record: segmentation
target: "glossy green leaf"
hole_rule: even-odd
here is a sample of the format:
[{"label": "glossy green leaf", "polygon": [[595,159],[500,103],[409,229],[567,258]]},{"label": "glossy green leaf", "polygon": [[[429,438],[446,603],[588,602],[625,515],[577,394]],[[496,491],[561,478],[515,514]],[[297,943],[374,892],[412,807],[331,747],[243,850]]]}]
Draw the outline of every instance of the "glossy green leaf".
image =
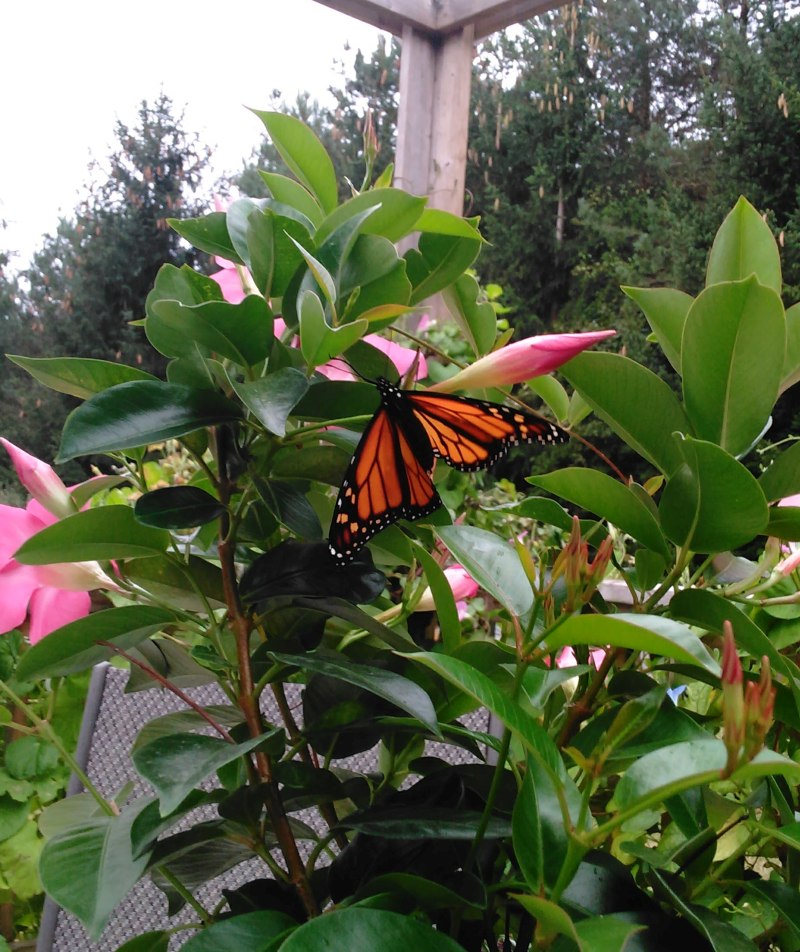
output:
[{"label": "glossy green leaf", "polygon": [[166,816],[176,809],[189,793],[212,773],[259,747],[281,742],[282,730],[273,730],[261,736],[239,744],[232,744],[215,736],[181,733],[160,737],[136,749],[132,755],[133,763],[140,776],[151,784],[159,797],[161,815]]},{"label": "glossy green leaf", "polygon": [[315,511],[302,488],[303,484],[298,486],[289,481],[256,477],[255,483],[261,498],[280,524],[284,525],[300,538],[312,540],[321,539],[323,534],[322,527]]},{"label": "glossy green leaf", "polygon": [[337,446],[319,446],[303,445],[300,451],[295,445],[276,453],[272,461],[271,474],[279,478],[307,478],[309,473],[313,473],[315,480],[338,488],[341,484],[345,472],[353,453]]},{"label": "glossy green leaf", "polygon": [[682,462],[681,455],[672,438],[672,432],[693,433],[691,425],[680,403],[668,385],[654,373],[630,359],[617,354],[602,352],[584,352],[561,367],[560,371],[599,416],[632,448],[666,475],[670,475]]},{"label": "glossy green leaf", "polygon": [[40,383],[53,390],[83,399],[118,384],[136,380],[156,380],[152,375],[142,370],[113,362],[88,358],[61,357],[53,358],[34,358],[8,354],[7,358],[25,370]]},{"label": "glossy green leaf", "polygon": [[315,198],[325,212],[329,215],[337,205],[337,182],[332,162],[324,148],[310,127],[295,117],[280,112],[252,110],[263,122],[272,141],[287,166]]},{"label": "glossy green leaf", "polygon": [[782,290],[780,256],[777,244],[768,226],[756,210],[744,197],[740,197],[735,206],[725,219],[717,233],[709,257],[706,274],[706,287],[721,282],[738,281],[754,275],[760,284],[780,294]]},{"label": "glossy green leaf", "polygon": [[483,296],[477,280],[470,274],[462,274],[448,287],[443,290],[443,298],[450,313],[454,318],[464,336],[469,343],[475,356],[481,356],[489,352],[494,344],[497,334],[497,317],[491,303]]},{"label": "glossy green leaf", "polygon": [[192,937],[182,947],[182,952],[241,952],[245,949],[249,952],[266,952],[276,937],[296,927],[297,923],[285,913],[275,910],[260,910],[235,916],[215,923]]},{"label": "glossy green leaf", "polygon": [[413,286],[410,303],[418,304],[452,284],[474,261],[480,249],[481,240],[476,237],[462,237],[439,234],[423,234],[420,240],[418,249],[411,249],[406,254],[407,272]]},{"label": "glossy green leaf", "polygon": [[693,300],[691,296],[679,290],[670,288],[644,288],[622,287],[623,292],[640,307],[652,329],[666,357],[674,369],[681,374],[681,343],[685,320]]},{"label": "glossy green leaf", "polygon": [[341,655],[325,652],[310,653],[305,655],[292,655],[272,652],[271,656],[280,663],[295,666],[303,670],[327,676],[361,688],[395,705],[415,718],[434,734],[441,736],[434,708],[430,698],[424,690],[408,678],[385,669],[358,663]]},{"label": "glossy green leaf", "polygon": [[566,856],[569,839],[560,806],[554,780],[540,765],[535,758],[529,758],[521,789],[515,802],[512,819],[512,839],[515,856],[528,885],[533,892],[540,893],[555,884]]},{"label": "glossy green leaf", "polygon": [[786,349],[780,392],[782,393],[800,380],[800,301],[785,311],[786,328],[787,332]]},{"label": "glossy green leaf", "polygon": [[17,561],[30,565],[42,565],[56,563],[119,559],[145,556],[164,552],[170,543],[169,535],[165,531],[142,525],[136,519],[132,510],[123,504],[82,511],[52,524],[26,540],[14,556]]},{"label": "glossy green leaf", "polygon": [[792,506],[780,506],[769,508],[769,521],[764,531],[765,535],[773,536],[779,539],[787,541],[800,541],[800,507]]},{"label": "glossy green leaf", "polygon": [[774,502],[788,496],[800,493],[800,440],[782,451],[761,475],[758,480],[760,486],[768,502]]},{"label": "glossy green leaf", "polygon": [[300,305],[300,332],[301,350],[310,367],[321,365],[348,349],[368,331],[369,325],[365,320],[357,320],[334,329],[326,321],[321,301],[313,291],[304,291],[301,296]]},{"label": "glossy green leaf", "polygon": [[65,462],[78,456],[102,453],[142,446],[187,434],[202,427],[234,422],[241,419],[242,412],[239,406],[216,392],[156,381],[135,381],[116,386],[97,394],[72,411],[65,422],[57,462]]},{"label": "glossy green leaf", "polygon": [[524,616],[533,605],[533,595],[530,582],[515,550],[504,540],[490,532],[476,527],[466,526],[448,526],[437,529],[437,535],[459,563],[463,565],[476,582],[512,613],[518,617]]},{"label": "glossy green leaf", "polygon": [[533,519],[548,525],[552,525],[569,533],[572,525],[572,519],[568,512],[554,500],[543,497],[530,496],[509,507],[511,511],[517,512],[522,516]]},{"label": "glossy green leaf", "polygon": [[526,387],[539,396],[550,409],[557,420],[566,420],[569,410],[569,396],[566,390],[554,375],[543,375],[526,381]]},{"label": "glossy green leaf", "polygon": [[18,678],[26,680],[40,680],[44,678],[62,676],[86,669],[113,656],[113,650],[98,644],[99,641],[106,641],[124,650],[134,647],[175,621],[175,615],[162,608],[136,605],[110,609],[94,613],[63,626],[30,647],[21,660],[17,672]]},{"label": "glossy green leaf", "polygon": [[368,895],[378,895],[385,892],[412,896],[421,908],[428,910],[441,909],[485,909],[487,904],[487,895],[484,885],[478,878],[467,873],[459,873],[449,876],[445,883],[432,881],[421,876],[404,873],[390,873],[375,876],[359,890],[358,898]]},{"label": "glossy green leaf", "polygon": [[743,465],[714,443],[686,437],[675,441],[685,461],[672,475],[662,493],[659,510],[663,532],[676,544],[696,552],[709,553],[733,550],[750,541],[766,528],[769,514],[765,498],[757,481]]},{"label": "glossy green leaf", "polygon": [[[566,936],[577,944],[578,939],[574,924],[569,915],[561,906],[541,896],[533,896],[517,894],[510,894],[528,912],[536,919],[536,933],[540,940],[540,944],[549,945],[557,934]],[[582,946],[578,945],[579,952],[583,952]]]},{"label": "glossy green leaf", "polygon": [[241,382],[231,381],[231,385],[239,398],[250,411],[269,432],[281,437],[285,436],[287,420],[295,406],[308,390],[310,385],[307,377],[302,372],[291,367],[285,367],[255,381]]},{"label": "glossy green leaf", "polygon": [[420,563],[432,595],[439,624],[442,645],[447,653],[452,653],[458,646],[461,640],[461,625],[455,600],[452,589],[443,570],[433,556],[421,545],[413,543],[414,554]]},{"label": "glossy green leaf", "polygon": [[165,299],[177,301],[186,305],[195,305],[210,301],[223,301],[220,285],[210,277],[195,270],[190,265],[184,265],[178,268],[171,264],[165,264],[158,270],[153,287],[146,297],[145,310],[149,317],[153,303]]},{"label": "glossy green leaf", "polygon": [[598,470],[570,467],[545,475],[528,477],[528,482],[594,513],[630,535],[639,542],[664,556],[669,557],[668,546],[658,523],[650,510],[630,488],[618,480]]},{"label": "glossy green leaf", "polygon": [[198,249],[214,256],[218,256],[235,263],[242,263],[235,251],[227,230],[225,212],[214,212],[202,217],[185,219],[168,219],[168,223],[175,231]]},{"label": "glossy green leaf", "polygon": [[[368,835],[401,840],[417,839],[460,840],[473,840],[482,824],[483,811],[462,809],[454,810],[450,807],[438,807],[415,804],[407,807],[379,806],[351,814],[340,821],[341,827]],[[511,824],[507,818],[500,816],[491,816],[484,832],[488,838],[501,839],[508,837],[511,832]]]},{"label": "glossy green leaf", "polygon": [[684,399],[687,413],[697,436],[716,443],[736,457],[748,450],[766,425],[778,394],[785,354],[786,328],[782,303],[776,292],[759,284],[755,276],[743,280],[708,287],[694,300],[686,319],[682,342],[682,370]]},{"label": "glossy green leaf", "polygon": [[580,644],[598,646],[608,645],[658,655],[699,666],[715,676],[720,674],[719,664],[707,650],[695,633],[687,626],[660,616],[629,613],[620,613],[612,615],[585,615],[568,617],[547,639],[548,649],[555,650],[566,645]]},{"label": "glossy green leaf", "polygon": [[436,208],[425,207],[416,223],[416,230],[425,233],[429,233],[474,239],[484,242],[477,227],[477,218],[470,219]]},{"label": "glossy green leaf", "polygon": [[747,883],[746,887],[750,892],[767,900],[775,909],[781,918],[789,927],[796,941],[800,940],[800,896],[795,888],[776,880],[764,880],[758,879]]},{"label": "glossy green leaf", "polygon": [[152,931],[139,935],[119,946],[116,952],[168,952],[170,933],[165,931],[160,930],[158,931]]},{"label": "glossy green leaf", "polygon": [[659,686],[637,697],[632,698],[624,703],[617,712],[606,733],[604,744],[604,752],[622,747],[648,728],[656,718],[660,710],[666,694],[666,688]]},{"label": "glossy green leaf", "polygon": [[158,351],[169,357],[179,357],[190,353],[194,345],[198,344],[210,353],[227,358],[242,366],[252,366],[268,356],[273,336],[273,318],[266,301],[256,294],[250,294],[240,303],[212,302],[188,307],[174,301],[158,301],[152,305],[152,315],[146,319],[146,330],[149,340]]},{"label": "glossy green leaf", "polygon": [[393,912],[362,907],[354,907],[343,909],[338,909],[304,923],[286,939],[280,947],[281,952],[310,952],[318,950],[328,952],[361,952],[365,950],[380,950],[384,952],[408,952],[413,949],[417,952],[463,952],[462,946],[449,937],[446,933],[438,931],[416,919]]},{"label": "glossy green leaf", "polygon": [[143,874],[150,854],[133,859],[131,845],[131,828],[140,808],[148,802],[142,799],[118,816],[102,816],[62,832],[46,842],[41,856],[39,869],[44,888],[57,904],[70,912],[80,920],[93,940],[97,941],[118,904]]},{"label": "glossy green leaf", "polygon": [[218,608],[225,605],[225,600],[221,570],[219,566],[196,556],[190,556],[186,562],[179,563],[167,557],[154,556],[145,558],[128,560],[119,568],[124,577],[153,595],[159,602],[184,610],[205,613],[209,607]]},{"label": "glossy green leaf", "polygon": [[645,931],[646,927],[610,915],[580,920],[575,923],[575,931],[577,935],[580,948],[585,952],[625,952],[629,948],[633,951],[633,947],[628,945],[629,940],[638,933]]},{"label": "glossy green leaf", "polygon": [[380,188],[367,190],[351,198],[338,207],[320,224],[315,237],[318,245],[323,242],[348,219],[360,214],[367,209],[375,207],[375,211],[360,229],[365,234],[381,235],[391,242],[397,241],[415,229],[426,204],[427,200],[423,197],[414,196],[402,190],[394,188]]},{"label": "glossy green leaf", "polygon": [[[674,744],[648,754],[635,761],[622,776],[615,789],[610,805],[611,810],[625,811],[635,808],[642,810],[656,805],[668,797],[691,787],[709,783],[719,779],[727,761],[727,752],[722,739],[710,737]],[[795,782],[800,778],[800,766],[789,758],[769,750],[762,750],[753,760],[736,770],[732,776],[733,781],[745,782],[769,775],[783,775]]]},{"label": "glossy green leaf", "polygon": [[198,487],[190,486],[171,486],[154,490],[139,497],[134,505],[134,515],[137,521],[143,525],[170,530],[188,528],[203,525],[217,518],[225,509],[218,499]]},{"label": "glossy green leaf", "polygon": [[314,226],[318,228],[324,217],[323,211],[315,198],[303,185],[288,177],[277,173],[259,170],[259,174],[265,183],[272,198],[283,204],[292,206],[305,215]]}]

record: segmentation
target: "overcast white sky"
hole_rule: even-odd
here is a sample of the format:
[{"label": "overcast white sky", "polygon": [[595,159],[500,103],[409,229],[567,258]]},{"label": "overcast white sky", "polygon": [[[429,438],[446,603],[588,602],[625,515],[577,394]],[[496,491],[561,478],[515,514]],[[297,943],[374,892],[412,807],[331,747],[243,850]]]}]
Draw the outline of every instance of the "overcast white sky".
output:
[{"label": "overcast white sky", "polygon": [[339,82],[334,59],[351,64],[356,48],[368,53],[376,46],[379,31],[310,0],[245,0],[239,3],[162,0],[72,0],[7,0],[2,11],[3,50],[0,54],[0,85],[4,100],[0,146],[0,219],[9,223],[5,236],[0,232],[0,247],[20,252],[14,264],[24,268],[43,234],[54,231],[60,213],[68,215],[76,205],[88,176],[87,166],[92,156],[102,159],[112,150],[115,119],[133,123],[141,99],[155,100],[162,88],[179,109],[185,107],[184,130],[201,133],[202,141],[214,147],[213,166],[217,173],[237,170],[259,140],[264,126],[244,106],[268,108],[272,90],[278,88],[289,103],[302,89],[323,100],[328,85]]}]

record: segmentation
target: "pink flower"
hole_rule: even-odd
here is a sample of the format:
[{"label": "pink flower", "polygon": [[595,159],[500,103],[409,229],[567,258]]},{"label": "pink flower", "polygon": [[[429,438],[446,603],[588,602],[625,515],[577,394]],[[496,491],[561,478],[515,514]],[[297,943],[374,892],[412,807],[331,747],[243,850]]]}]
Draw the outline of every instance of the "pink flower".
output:
[{"label": "pink flower", "polygon": [[249,291],[251,284],[249,273],[243,266],[238,266],[233,262],[218,256],[214,259],[223,269],[209,276],[220,286],[224,300],[229,303],[236,304],[240,303]]},{"label": "pink flower", "polygon": [[[463,618],[466,611],[466,600],[475,596],[480,587],[461,564],[454,564],[444,569],[444,574],[452,590],[459,612],[459,618]],[[418,612],[435,610],[435,601],[430,588],[426,588],[423,592],[421,598],[413,610]]]},{"label": "pink flower", "polygon": [[[556,666],[559,668],[566,668],[576,666],[578,662],[575,655],[574,650],[571,646],[565,646],[558,654],[556,660]],[[606,650],[601,648],[592,648],[589,653],[591,661],[595,668],[599,668],[606,656]]]},{"label": "pink flower", "polygon": [[57,514],[45,508],[44,502],[62,505],[62,489],[70,508],[65,514],[72,514],[75,510],[67,489],[48,465],[4,440],[4,445],[11,455],[21,481],[37,498],[30,500],[25,509],[0,504],[0,525],[4,526],[0,540],[0,634],[23,626],[27,618],[29,640],[34,643],[61,626],[88,614],[91,604],[88,592],[97,588],[118,589],[117,584],[104,573],[97,562],[64,563],[35,566],[21,565],[12,556],[26,540],[57,520]]},{"label": "pink flower", "polygon": [[446,392],[508,386],[551,372],[587,348],[615,334],[614,330],[592,332],[540,335],[527,338],[507,345],[479,359],[450,378],[431,387],[435,391]]},{"label": "pink flower", "polygon": [[791,575],[800,565],[800,550],[797,550],[789,555],[778,563],[776,566],[776,570],[785,576]]},{"label": "pink flower", "polygon": [[[365,335],[363,340],[388,356],[402,378],[412,366],[418,351],[395,343],[376,334]],[[333,358],[330,362],[317,368],[318,372],[322,374],[331,380],[351,380],[356,379],[353,373],[343,361]],[[420,354],[415,373],[415,379],[421,379],[427,376],[427,365],[424,355]]]},{"label": "pink flower", "polygon": [[68,490],[56,473],[49,465],[24,451],[6,439],[0,437],[0,442],[5,448],[10,456],[20,482],[30,495],[50,513],[59,518],[63,518],[77,511]]}]

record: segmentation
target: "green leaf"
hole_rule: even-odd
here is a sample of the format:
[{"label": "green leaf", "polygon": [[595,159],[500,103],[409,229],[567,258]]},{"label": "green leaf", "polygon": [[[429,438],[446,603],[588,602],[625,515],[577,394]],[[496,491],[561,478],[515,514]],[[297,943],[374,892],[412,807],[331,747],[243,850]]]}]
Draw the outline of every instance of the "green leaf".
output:
[{"label": "green leaf", "polygon": [[497,334],[497,318],[493,307],[487,300],[483,299],[481,289],[476,279],[470,274],[462,274],[448,287],[443,292],[444,302],[477,357],[489,352],[494,344]]},{"label": "green leaf", "polygon": [[760,879],[746,883],[745,888],[749,891],[767,900],[775,909],[778,914],[789,927],[793,935],[795,941],[800,940],[800,896],[795,888],[779,881]]},{"label": "green leaf", "polygon": [[208,610],[209,604],[201,598],[201,594],[207,598],[213,609],[226,605],[220,567],[195,556],[190,556],[186,562],[178,564],[172,559],[160,555],[145,558],[126,561],[120,569],[123,576],[144,589],[160,602],[175,608],[202,613]]},{"label": "green leaf", "polygon": [[435,604],[440,629],[442,644],[446,653],[450,654],[457,648],[461,640],[461,625],[455,600],[452,589],[442,568],[433,556],[421,545],[413,542],[413,550],[422,567]]},{"label": "green leaf", "polygon": [[322,364],[344,352],[363,336],[369,329],[368,321],[357,320],[334,329],[326,321],[322,304],[318,296],[312,291],[302,291],[300,299],[300,336],[302,353],[311,368]]},{"label": "green leaf", "polygon": [[249,952],[267,952],[276,937],[296,927],[297,923],[285,913],[275,910],[259,910],[216,922],[191,938],[182,946],[182,952],[241,952],[245,949]]},{"label": "green leaf", "polygon": [[[347,220],[362,213],[365,209],[376,208],[374,212],[360,229],[363,234],[381,235],[391,242],[396,242],[415,229],[426,204],[427,198],[415,196],[397,188],[378,188],[363,192],[346,201],[325,218],[319,227],[315,236],[317,246],[321,245],[329,236]],[[474,236],[474,228],[470,235]]]},{"label": "green leaf", "polygon": [[598,515],[630,535],[639,542],[664,556],[669,558],[669,549],[656,519],[650,510],[629,487],[601,471],[571,467],[545,475],[528,477],[527,481]]},{"label": "green leaf", "polygon": [[743,465],[714,443],[684,437],[675,440],[685,461],[672,475],[663,491],[659,507],[662,528],[669,539],[678,545],[699,553],[712,553],[733,550],[750,541],[765,530],[769,516],[766,500],[757,481]]},{"label": "green leaf", "polygon": [[633,951],[633,947],[628,947],[628,941],[635,935],[646,930],[646,926],[629,922],[611,915],[607,915],[581,920],[575,923],[575,931],[577,935],[580,948],[585,952],[625,952],[629,948]]},{"label": "green leaf", "polygon": [[134,765],[140,776],[151,784],[159,797],[161,815],[166,816],[176,809],[195,787],[215,771],[245,755],[256,748],[279,741],[282,749],[283,730],[277,729],[240,744],[231,744],[217,737],[182,733],[160,737],[134,751],[132,757]]},{"label": "green leaf", "polygon": [[786,349],[782,379],[780,388],[781,394],[800,380],[800,301],[785,311],[786,328],[787,332]]},{"label": "green leaf", "polygon": [[556,883],[567,855],[569,839],[559,801],[559,792],[553,778],[535,758],[529,757],[522,787],[515,803],[512,820],[512,839],[515,855],[528,885],[532,891],[539,893]]},{"label": "green leaf", "polygon": [[26,823],[32,806],[30,800],[17,801],[7,794],[2,794],[0,798],[0,842],[6,841],[20,830]]},{"label": "green leaf", "polygon": [[418,250],[412,249],[406,253],[407,272],[413,287],[410,304],[418,304],[452,284],[474,261],[480,249],[481,240],[474,231],[472,237],[461,237],[442,234],[423,234],[420,239]]},{"label": "green leaf", "polygon": [[708,287],[695,299],[686,319],[682,343],[682,372],[685,407],[697,436],[716,443],[735,456],[746,452],[764,429],[776,400],[782,375],[786,341],[786,327],[782,303],[777,293],[759,284],[755,276],[744,280]]},{"label": "green leaf", "polygon": [[325,212],[329,215],[337,205],[337,186],[335,172],[330,158],[317,137],[307,125],[295,117],[278,112],[251,110],[262,120],[272,141],[287,166],[315,198]]},{"label": "green leaf", "polygon": [[717,233],[709,257],[706,275],[706,286],[729,281],[738,281],[754,275],[760,284],[780,295],[782,287],[780,256],[777,244],[768,226],[756,210],[744,197],[740,197],[735,206],[725,219]]},{"label": "green leaf", "polygon": [[308,671],[334,678],[356,686],[386,700],[410,714],[437,736],[441,736],[434,707],[428,694],[410,679],[385,669],[357,663],[351,659],[332,653],[315,652],[303,655],[294,655],[270,652],[271,657],[280,663],[295,666],[301,670]]},{"label": "green leaf", "polygon": [[55,747],[38,737],[28,736],[10,741],[5,750],[5,767],[9,775],[15,779],[34,780],[43,778],[52,774],[59,761],[59,754]]},{"label": "green leaf", "polygon": [[8,358],[27,372],[42,384],[53,390],[83,399],[115,385],[136,380],[156,380],[152,375],[142,370],[113,362],[88,358],[61,357],[53,358],[34,358],[7,354]]},{"label": "green leaf", "polygon": [[64,425],[57,463],[63,463],[78,456],[109,452],[146,445],[187,434],[199,428],[237,421],[243,416],[240,407],[217,392],[155,381],[136,381],[116,386],[95,395],[71,412]]},{"label": "green leaf", "polygon": [[584,353],[579,355],[561,367],[560,371],[579,392],[596,413],[632,448],[668,476],[681,465],[682,457],[672,438],[673,432],[692,433],[691,425],[681,405],[668,385],[657,375],[629,358],[606,352]]},{"label": "green leaf", "polygon": [[200,250],[212,255],[240,264],[241,260],[235,251],[227,230],[226,214],[222,212],[214,212],[202,217],[185,219],[168,219],[168,223],[178,234]]},{"label": "green leaf", "polygon": [[769,508],[769,520],[763,534],[772,536],[787,541],[800,541],[800,507],[792,506],[779,506]]},{"label": "green leaf", "polygon": [[260,295],[250,294],[237,305],[226,302],[212,302],[189,306],[170,300],[154,302],[145,326],[148,339],[159,352],[169,357],[181,357],[192,353],[195,344],[218,356],[227,358],[244,367],[249,367],[261,361],[268,355],[273,337],[273,318],[267,303]]},{"label": "green leaf", "polygon": [[200,304],[209,301],[223,301],[221,288],[218,283],[207,276],[196,271],[188,265],[184,265],[179,268],[166,263],[158,271],[153,288],[146,297],[145,310],[149,316],[152,303],[165,299],[178,301],[186,305]]},{"label": "green leaf", "polygon": [[170,933],[162,930],[144,933],[126,942],[115,951],[117,952],[168,952]]},{"label": "green leaf", "polygon": [[485,909],[487,904],[487,895],[484,885],[480,880],[468,873],[457,873],[448,877],[445,883],[437,882],[419,876],[406,873],[390,873],[376,876],[359,889],[358,898],[362,899],[366,895],[378,895],[382,893],[403,894],[411,896],[421,908],[428,910],[443,909]]},{"label": "green leaf", "polygon": [[319,204],[312,194],[301,184],[281,174],[259,170],[259,174],[264,181],[272,198],[283,204],[292,206],[306,216],[317,229],[323,220],[323,212]]},{"label": "green leaf", "polygon": [[[722,739],[709,737],[673,744],[648,754],[636,760],[623,775],[616,787],[609,808],[616,811],[635,809],[642,810],[655,806],[680,791],[719,780],[727,760],[727,752]],[[732,779],[743,783],[763,776],[784,775],[796,783],[800,775],[800,766],[787,757],[768,750],[762,750],[755,758],[734,772]]]},{"label": "green leaf", "polygon": [[716,677],[720,674],[719,664],[707,650],[695,633],[687,626],[660,616],[622,613],[612,615],[582,615],[568,617],[547,639],[548,649],[555,650],[566,645],[582,644],[595,646],[608,645],[663,656],[694,665],[698,665]]},{"label": "green leaf", "polygon": [[536,919],[536,933],[541,945],[549,945],[556,935],[564,935],[571,939],[578,944],[579,952],[585,952],[579,944],[575,926],[567,912],[558,905],[540,896],[531,896],[511,893],[511,896],[527,911]]},{"label": "green leaf", "polygon": [[13,556],[21,564],[42,565],[56,563],[119,559],[163,553],[171,543],[168,532],[142,525],[135,518],[133,510],[122,504],[80,511],[48,526],[27,540]]},{"label": "green leaf", "polygon": [[124,650],[135,646],[175,621],[175,616],[165,609],[148,606],[127,606],[97,612],[57,629],[45,638],[30,647],[20,662],[16,676],[23,680],[40,680],[44,678],[68,675],[88,668],[113,656],[114,651],[96,643],[106,641]]},{"label": "green leaf", "polygon": [[640,307],[657,338],[667,359],[677,373],[681,374],[681,342],[685,320],[693,300],[690,295],[676,289],[668,288],[636,288],[623,286],[621,290]]},{"label": "green leaf", "polygon": [[416,919],[397,913],[361,907],[338,909],[304,923],[286,939],[280,947],[280,952],[310,952],[314,950],[329,952],[362,952],[379,949],[383,952],[407,952],[410,948],[418,952],[463,952],[463,948],[443,932],[438,931]]},{"label": "green leaf", "polygon": [[283,437],[286,433],[286,423],[291,412],[308,390],[310,385],[306,376],[300,371],[291,367],[285,367],[255,381],[239,383],[231,379],[231,384],[238,397],[270,433]]},{"label": "green leaf", "polygon": [[139,497],[136,501],[134,509],[135,519],[143,525],[166,529],[181,529],[203,525],[215,519],[225,511],[225,507],[214,496],[196,486],[170,486],[151,491]]},{"label": "green leaf", "polygon": [[[416,805],[406,807],[381,806],[350,814],[340,822],[340,826],[368,835],[401,840],[417,839],[464,840],[473,840],[482,824],[483,814],[480,810],[454,809],[448,807]],[[499,816],[491,816],[484,834],[489,838],[502,839],[510,835],[511,825],[507,818]]]},{"label": "green leaf", "polygon": [[484,241],[477,227],[477,218],[468,219],[440,209],[426,207],[422,212],[416,223],[416,230],[425,233],[429,233],[474,239],[482,242]]},{"label": "green leaf", "polygon": [[533,606],[533,595],[530,583],[516,552],[508,543],[492,533],[476,527],[466,526],[449,526],[437,528],[437,535],[459,563],[463,565],[475,581],[513,614],[518,617],[524,616]]},{"label": "green leaf", "polygon": [[759,484],[768,502],[773,502],[795,494],[800,493],[800,440],[791,445],[780,453],[758,479]]},{"label": "green leaf", "polygon": [[144,799],[124,810],[121,816],[102,816],[65,831],[46,841],[40,861],[40,874],[45,890],[61,906],[80,919],[93,941],[97,941],[118,904],[138,880],[146,868],[149,854],[133,859],[131,847],[131,827],[139,811],[149,800]]},{"label": "green leaf", "polygon": [[269,510],[279,522],[301,538],[313,540],[321,539],[323,534],[322,527],[316,512],[302,489],[288,481],[255,477],[255,483],[259,494]]},{"label": "green leaf", "polygon": [[550,409],[558,421],[566,420],[569,410],[569,396],[561,383],[552,375],[543,375],[526,381],[526,387],[541,398]]}]

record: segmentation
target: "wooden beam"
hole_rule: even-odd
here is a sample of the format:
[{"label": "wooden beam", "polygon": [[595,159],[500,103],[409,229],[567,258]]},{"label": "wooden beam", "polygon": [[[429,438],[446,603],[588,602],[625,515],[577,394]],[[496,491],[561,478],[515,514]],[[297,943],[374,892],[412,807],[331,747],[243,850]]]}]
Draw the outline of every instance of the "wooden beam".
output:
[{"label": "wooden beam", "polygon": [[317,2],[398,36],[402,36],[405,27],[410,26],[419,31],[426,32],[436,32],[435,7],[432,0],[317,0]]},{"label": "wooden beam", "polygon": [[475,39],[479,39],[519,22],[565,4],[566,0],[445,0],[441,7],[441,11],[437,19],[437,27],[442,33],[458,29],[467,24],[472,24],[475,34]]}]

